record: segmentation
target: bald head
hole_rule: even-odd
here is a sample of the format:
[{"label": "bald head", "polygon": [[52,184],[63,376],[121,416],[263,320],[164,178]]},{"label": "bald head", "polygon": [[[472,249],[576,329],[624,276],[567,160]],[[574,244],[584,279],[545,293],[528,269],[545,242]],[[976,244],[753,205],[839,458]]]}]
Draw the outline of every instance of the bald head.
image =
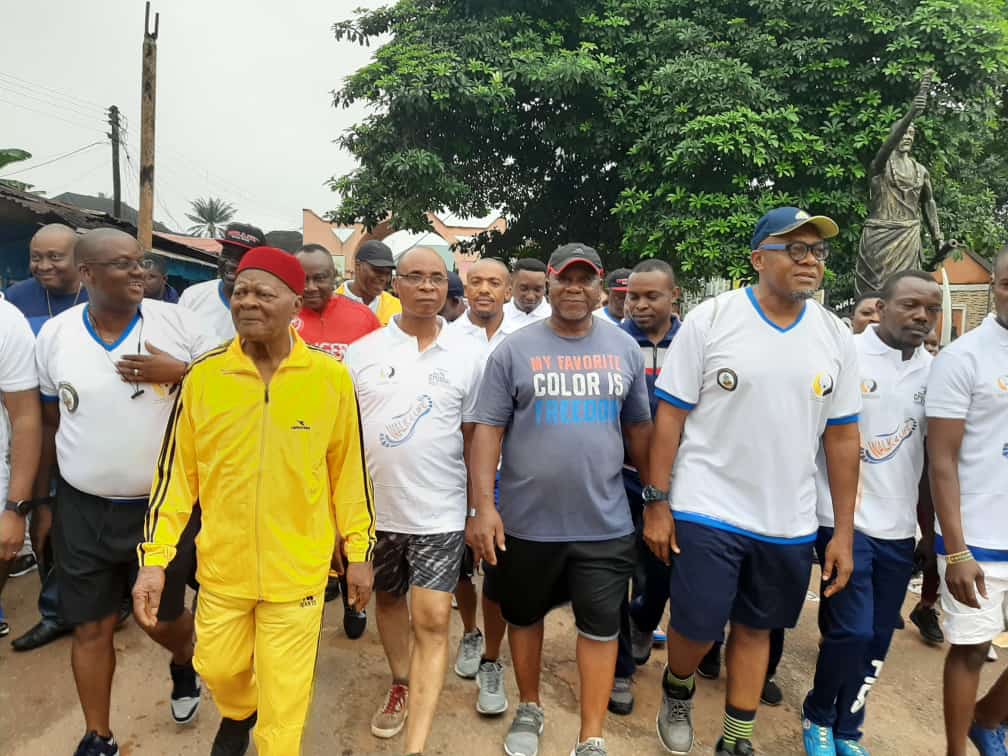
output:
[{"label": "bald head", "polygon": [[135,238],[120,230],[109,228],[101,228],[88,231],[79,238],[74,248],[74,254],[78,265],[92,261],[98,261],[118,255],[124,252],[139,251],[139,243]]},{"label": "bald head", "polygon": [[73,250],[78,237],[75,230],[63,224],[49,224],[40,228],[34,235],[29,244],[29,267],[31,274],[46,291],[55,294],[70,294],[79,290],[80,280],[74,258]]},{"label": "bald head", "polygon": [[504,275],[506,277],[510,278],[510,272],[506,264],[501,260],[497,258],[481,258],[470,266],[467,273],[467,279],[474,271],[478,272],[481,276],[487,274],[493,270]]},{"label": "bald head", "polygon": [[415,247],[408,250],[400,256],[396,266],[397,273],[401,275],[409,272],[410,268],[414,267],[419,264],[426,268],[432,263],[440,266],[441,271],[447,274],[447,267],[444,260],[439,253],[428,247]]}]

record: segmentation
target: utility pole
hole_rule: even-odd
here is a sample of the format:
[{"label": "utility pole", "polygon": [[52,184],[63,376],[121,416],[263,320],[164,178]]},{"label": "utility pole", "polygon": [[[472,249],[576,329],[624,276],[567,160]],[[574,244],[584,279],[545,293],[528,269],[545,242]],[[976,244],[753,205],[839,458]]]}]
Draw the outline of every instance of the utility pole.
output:
[{"label": "utility pole", "polygon": [[120,132],[119,109],[114,105],[108,109],[109,123],[112,131],[108,135],[111,141],[112,147],[113,191],[113,215],[117,218],[121,218],[121,181],[119,160],[120,156]]},{"label": "utility pole", "polygon": [[142,251],[146,253],[152,250],[154,181],[156,77],[157,40],[159,27],[159,14],[155,14],[153,33],[150,27],[150,4],[148,0],[145,11],[145,25],[142,52],[141,130],[139,215],[138,220],[138,239]]}]

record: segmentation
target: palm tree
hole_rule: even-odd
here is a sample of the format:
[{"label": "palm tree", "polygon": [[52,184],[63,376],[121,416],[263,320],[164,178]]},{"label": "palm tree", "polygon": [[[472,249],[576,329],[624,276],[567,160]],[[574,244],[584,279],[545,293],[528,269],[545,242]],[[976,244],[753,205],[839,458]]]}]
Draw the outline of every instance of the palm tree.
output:
[{"label": "palm tree", "polygon": [[[0,170],[10,164],[30,159],[33,156],[28,152],[24,150],[15,148],[0,148]],[[35,185],[12,179],[0,179],[0,186],[4,186],[13,189],[26,192],[30,192]],[[43,194],[45,193],[37,190],[36,194]]]},{"label": "palm tree", "polygon": [[236,215],[236,209],[231,204],[215,197],[207,197],[206,199],[198,198],[191,202],[192,213],[187,213],[186,217],[195,224],[188,229],[188,233],[195,236],[203,236],[213,238],[217,238],[225,225]]}]

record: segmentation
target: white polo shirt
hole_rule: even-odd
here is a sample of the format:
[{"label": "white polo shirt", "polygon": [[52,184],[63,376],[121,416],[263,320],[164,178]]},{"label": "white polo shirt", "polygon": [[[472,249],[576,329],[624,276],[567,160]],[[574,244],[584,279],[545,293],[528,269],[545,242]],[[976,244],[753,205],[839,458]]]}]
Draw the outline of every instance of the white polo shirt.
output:
[{"label": "white polo shirt", "polygon": [[[855,512],[855,528],[873,538],[893,540],[915,538],[917,526],[916,513],[920,480],[923,471],[926,433],[925,398],[932,357],[923,346],[918,347],[909,360],[903,360],[901,351],[887,346],[877,335],[877,326],[871,324],[863,333],[853,337],[859,358],[862,407],[859,417],[861,441],[861,461],[857,508]],[[817,476],[819,523],[827,527],[834,527],[834,514],[824,451],[820,446]]]},{"label": "white polo shirt", "polygon": [[472,322],[468,311],[447,326],[448,332],[454,336],[459,336],[466,343],[470,344],[475,353],[479,354],[481,358],[481,363],[485,363],[487,357],[508,335],[520,329],[519,325],[505,317],[491,339],[487,338],[485,327]]},{"label": "white polo shirt", "polygon": [[[998,323],[994,314],[989,314],[977,328],[964,334],[943,350],[934,361],[927,389],[926,413],[929,418],[965,419],[965,430],[958,463],[961,511],[964,538],[971,548],[1008,552],[1008,330]],[[1007,561],[1008,554],[978,554],[974,552],[978,560]]]},{"label": "white polo shirt", "polygon": [[87,314],[87,303],[74,306],[45,323],[39,333],[35,352],[43,401],[59,402],[60,420],[56,438],[57,462],[62,478],[82,492],[111,499],[146,498],[150,493],[155,465],[175,396],[176,387],[163,384],[138,384],[143,393],[133,399],[134,385],[122,381],[114,365],[124,354],[148,354],[145,341],[187,363],[217,345],[200,330],[195,316],[186,309],[159,301],[144,299],[139,313],[115,345],[106,345],[95,332]]},{"label": "white polo shirt", "polygon": [[773,324],[761,311],[752,288],[727,292],[702,304],[689,314],[670,346],[656,386],[656,397],[689,411],[674,468],[669,501],[677,519],[695,522],[771,542],[794,543],[813,541],[818,527],[816,512],[816,454],[826,425],[856,422],[861,404],[856,354],[850,331],[834,316],[814,301],[807,301],[797,320],[785,329]]},{"label": "white polo shirt", "polygon": [[197,314],[199,326],[215,346],[229,341],[235,337],[236,333],[230,309],[230,305],[223,292],[223,280],[215,279],[195,284],[185,289],[180,296],[178,304]]},{"label": "white polo shirt", "polygon": [[550,317],[552,312],[551,306],[545,297],[540,304],[530,313],[526,313],[515,306],[513,299],[506,302],[503,309],[505,321],[509,323],[513,330]]},{"label": "white polo shirt", "polygon": [[[38,379],[35,364],[35,337],[25,316],[13,305],[8,302],[0,295],[0,394],[30,390],[38,387]],[[8,491],[10,468],[10,427],[9,418],[3,403],[0,403],[0,497],[6,501]]]},{"label": "white polo shirt", "polygon": [[365,452],[375,492],[377,530],[418,535],[464,531],[467,507],[467,472],[463,457],[462,422],[470,422],[474,412],[483,358],[467,341],[452,333],[443,320],[437,341],[421,353],[416,338],[401,331],[394,317],[387,326],[350,345],[343,360],[354,378],[361,414]]}]

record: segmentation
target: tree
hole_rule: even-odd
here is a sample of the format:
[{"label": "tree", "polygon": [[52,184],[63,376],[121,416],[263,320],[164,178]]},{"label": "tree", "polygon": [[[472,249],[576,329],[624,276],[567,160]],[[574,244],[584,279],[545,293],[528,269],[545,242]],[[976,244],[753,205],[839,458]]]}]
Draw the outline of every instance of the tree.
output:
[{"label": "tree", "polygon": [[[9,164],[30,159],[32,157],[31,153],[21,149],[13,148],[0,148],[0,170],[4,169]],[[0,186],[6,187],[20,191],[28,192],[32,190],[35,185],[12,179],[0,178]],[[45,194],[41,191],[37,191],[36,194]]]},{"label": "tree", "polygon": [[1001,209],[1008,203],[1008,15],[1003,0],[484,0],[403,0],[335,24],[335,38],[361,44],[388,33],[393,39],[376,50],[373,62],[351,75],[334,95],[337,107],[365,101],[373,112],[341,137],[341,144],[359,160],[359,169],[330,182],[341,198],[335,217],[374,225],[391,215],[396,226],[423,229],[426,210],[445,208],[457,214],[482,215],[490,208],[503,208],[510,224],[507,234],[486,243],[488,251],[509,250],[530,242],[544,250],[573,239],[598,245],[613,263],[657,255],[671,260],[688,279],[749,273],[747,240],[760,213],[775,205],[794,204],[835,217],[844,230],[830,267],[842,280],[849,276],[867,206],[867,167],[892,124],[903,112],[927,67],[937,71],[928,113],[918,121],[917,158],[930,168],[947,233],[986,253],[1008,236]]},{"label": "tree", "polygon": [[236,208],[229,203],[214,197],[207,197],[206,199],[198,198],[190,202],[193,213],[186,213],[186,218],[195,224],[188,229],[188,233],[195,236],[203,236],[217,239],[224,227],[236,214]]}]

